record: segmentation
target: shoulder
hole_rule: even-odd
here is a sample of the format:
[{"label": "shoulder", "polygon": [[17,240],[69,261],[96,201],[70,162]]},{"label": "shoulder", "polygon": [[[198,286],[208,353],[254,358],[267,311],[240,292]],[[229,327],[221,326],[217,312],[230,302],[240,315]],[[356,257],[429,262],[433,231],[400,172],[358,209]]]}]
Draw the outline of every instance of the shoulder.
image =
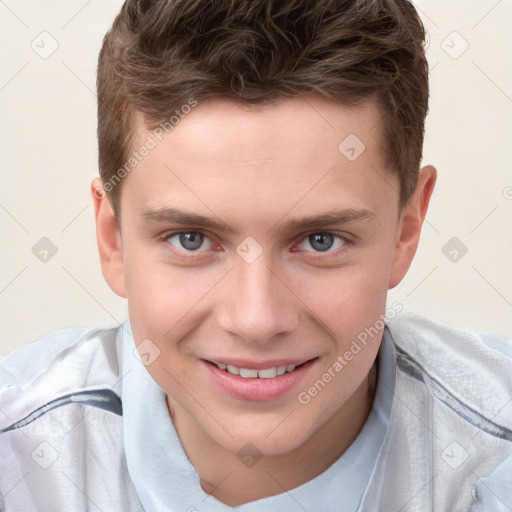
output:
[{"label": "shoulder", "polygon": [[511,364],[512,356],[512,341],[490,333],[457,327],[446,323],[440,322],[414,312],[403,312],[387,323],[395,345],[406,352],[411,356],[420,360],[434,371],[441,368],[448,369],[448,364],[474,364],[476,358],[483,357],[482,362],[500,362],[505,365]]},{"label": "shoulder", "polygon": [[[404,312],[388,322],[387,326],[395,347],[397,367],[411,376],[426,383],[431,391],[462,403],[486,417],[493,417],[498,415],[505,404],[512,400],[512,341],[492,334],[458,327],[430,319],[416,313]],[[508,422],[507,427],[512,428],[512,422]]]},{"label": "shoulder", "polygon": [[0,431],[7,429],[14,423],[29,417],[35,411],[47,408],[49,404],[56,404],[67,400],[72,401],[90,399],[92,395],[101,400],[102,390],[110,389],[104,396],[116,393],[115,384],[119,374],[122,336],[120,327],[110,329],[95,329],[87,327],[71,327],[54,331],[33,342],[18,348],[0,359],[0,401],[4,414],[0,420]]},{"label": "shoulder", "polygon": [[19,348],[0,360],[0,499],[0,509],[14,510],[69,510],[83,499],[83,489],[87,489],[87,497],[102,510],[138,511],[142,509],[126,465],[124,449],[122,405],[122,350],[125,328],[129,333],[129,323],[125,322],[122,326],[110,329],[96,329],[76,327],[54,331],[34,342]]},{"label": "shoulder", "polygon": [[455,349],[468,348],[494,350],[512,359],[512,340],[501,337],[491,333],[463,328],[440,322],[414,312],[402,312],[386,323],[394,336],[396,342],[420,352],[424,349],[430,351],[435,348],[445,350],[447,345]]},{"label": "shoulder", "polygon": [[55,356],[76,343],[87,333],[93,331],[92,327],[78,326],[59,329],[46,334],[37,340],[21,346],[4,356],[0,360],[0,387],[11,385],[23,385],[32,375],[48,365],[48,364]]}]

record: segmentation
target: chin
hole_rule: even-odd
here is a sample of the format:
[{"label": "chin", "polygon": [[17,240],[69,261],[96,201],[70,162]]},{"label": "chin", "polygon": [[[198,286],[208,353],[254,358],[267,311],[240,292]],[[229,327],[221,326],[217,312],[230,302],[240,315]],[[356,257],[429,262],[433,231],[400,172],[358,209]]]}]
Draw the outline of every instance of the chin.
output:
[{"label": "chin", "polygon": [[[259,421],[252,421],[250,427],[244,423],[236,426],[232,423],[230,427],[229,432],[233,437],[222,431],[220,436],[216,435],[218,431],[212,436],[216,442],[229,451],[239,454],[245,450],[251,451],[254,446],[260,454],[267,457],[283,455],[292,451],[306,442],[312,433],[303,429],[299,429],[297,419],[291,420],[292,413],[289,419],[285,419],[281,424],[279,422],[286,418],[286,414],[278,421],[260,423]],[[288,422],[287,426],[283,425]]]}]

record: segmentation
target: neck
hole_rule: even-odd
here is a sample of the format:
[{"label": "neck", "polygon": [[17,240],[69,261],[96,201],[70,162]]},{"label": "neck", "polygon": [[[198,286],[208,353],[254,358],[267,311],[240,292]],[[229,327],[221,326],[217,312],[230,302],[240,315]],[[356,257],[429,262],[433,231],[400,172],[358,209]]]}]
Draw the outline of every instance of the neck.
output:
[{"label": "neck", "polygon": [[376,363],[368,375],[354,392],[327,422],[302,444],[288,453],[262,457],[253,465],[243,466],[237,454],[219,445],[187,415],[177,413],[177,407],[167,398],[168,407],[175,426],[188,458],[198,473],[203,490],[228,506],[235,506],[282,493],[306,483],[322,473],[343,455],[356,438],[362,429],[372,408],[376,386]]}]

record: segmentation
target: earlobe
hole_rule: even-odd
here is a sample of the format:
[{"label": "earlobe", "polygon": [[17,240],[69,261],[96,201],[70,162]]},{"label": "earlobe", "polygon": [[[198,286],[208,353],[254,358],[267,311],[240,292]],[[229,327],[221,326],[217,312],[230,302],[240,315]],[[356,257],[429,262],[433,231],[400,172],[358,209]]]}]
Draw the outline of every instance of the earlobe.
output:
[{"label": "earlobe", "polygon": [[420,171],[416,188],[413,194],[403,209],[400,217],[393,257],[392,267],[388,287],[389,289],[393,288],[399,284],[407,272],[415,255],[419,241],[421,230],[436,181],[437,175],[437,171],[433,166],[429,165],[422,168]]},{"label": "earlobe", "polygon": [[126,298],[125,274],[124,269],[122,245],[122,239],[117,220],[110,202],[103,187],[103,181],[99,178],[95,178],[91,184],[91,191],[94,205],[96,224],[96,234],[101,264],[103,275],[111,289],[119,296]]}]

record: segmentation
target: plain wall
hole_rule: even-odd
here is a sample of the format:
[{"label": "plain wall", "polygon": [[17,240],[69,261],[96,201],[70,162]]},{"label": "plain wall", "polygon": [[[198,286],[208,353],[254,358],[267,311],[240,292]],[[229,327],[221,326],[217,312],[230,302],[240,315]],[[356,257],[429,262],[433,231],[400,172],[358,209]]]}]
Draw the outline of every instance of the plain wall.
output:
[{"label": "plain wall", "polygon": [[[0,3],[0,106],[1,110],[0,157],[2,180],[0,191],[0,225],[2,232],[0,284],[0,305],[2,312],[0,351],[4,354],[57,328],[73,325],[113,326],[127,318],[127,302],[113,294],[102,277],[96,245],[92,204],[89,194],[90,181],[97,175],[95,68],[102,39],[123,2],[111,0],[7,1]],[[403,282],[390,292],[389,301],[400,301],[404,307],[452,324],[492,332],[512,339],[512,74],[510,56],[512,52],[512,2],[491,0],[427,0],[416,3],[428,31],[431,95],[423,161],[438,168],[438,181],[415,261]]]}]

